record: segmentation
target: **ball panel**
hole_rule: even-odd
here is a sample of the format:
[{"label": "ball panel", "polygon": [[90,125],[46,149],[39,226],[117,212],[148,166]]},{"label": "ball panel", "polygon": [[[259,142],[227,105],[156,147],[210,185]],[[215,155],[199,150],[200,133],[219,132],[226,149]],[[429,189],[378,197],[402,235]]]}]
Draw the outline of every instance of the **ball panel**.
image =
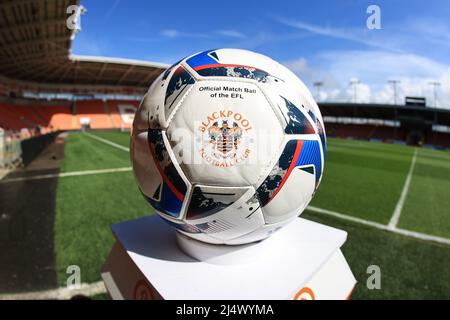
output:
[{"label": "ball panel", "polygon": [[194,234],[202,234],[202,231],[194,225],[186,223],[181,220],[175,221],[168,219],[165,216],[161,215],[164,221],[174,228],[178,230],[183,232],[183,234],[188,234],[191,236]]},{"label": "ball panel", "polygon": [[216,50],[211,50],[199,53],[185,60],[186,65],[193,69],[198,76],[203,77],[236,77],[254,80],[258,82],[265,82],[274,77],[271,73],[271,71],[276,71],[278,67],[278,63],[267,57],[246,50],[232,49],[220,49]]},{"label": "ball panel", "polygon": [[163,181],[160,189],[161,195],[160,201],[157,201],[152,198],[147,197],[147,199],[155,209],[173,217],[181,217],[183,204],[189,186],[183,178],[173,162],[169,150],[167,149],[163,131],[156,129],[149,129],[148,134],[148,140],[150,153],[155,164]]},{"label": "ball panel", "polygon": [[290,173],[293,169],[296,161],[300,153],[301,146],[294,140],[292,140],[287,142],[277,161],[270,172],[265,179],[259,186],[256,191],[257,195],[262,207],[263,207],[276,195],[277,191],[282,185],[284,181],[286,175]]},{"label": "ball panel", "polygon": [[[235,200],[222,210],[217,212],[213,215],[208,216],[197,219],[185,219],[186,223],[192,224],[203,232],[209,235],[222,243],[229,239],[235,238],[262,227],[265,223],[258,200],[254,196],[256,190],[252,187],[237,187],[233,188],[227,188],[227,193],[231,193],[234,189],[235,196]],[[209,190],[213,190],[213,187],[209,187]]]},{"label": "ball panel", "polygon": [[307,193],[308,197],[312,195],[319,183],[323,170],[321,149],[317,140],[289,140],[286,144],[277,162],[270,173],[257,189],[257,195],[262,207],[264,207],[270,203],[281,190],[295,168],[300,167],[314,167],[314,171],[307,169],[303,170],[313,175],[315,180],[313,192]]},{"label": "ball panel", "polygon": [[322,153],[325,160],[326,152],[326,138],[325,129],[323,124],[321,115],[320,114],[317,116],[311,111],[308,112],[313,122],[314,123],[315,123],[317,129],[317,133],[319,136],[321,142],[322,148]]},{"label": "ball panel", "polygon": [[295,105],[290,101],[282,96],[280,96],[283,101],[277,101],[277,106],[282,114],[285,121],[285,125],[284,129],[286,134],[314,134],[316,131],[311,120],[307,117],[305,113],[304,108],[300,108]]},{"label": "ball panel", "polygon": [[206,51],[200,52],[189,57],[185,59],[186,64],[193,69],[194,69],[200,66],[215,64],[219,63],[219,61],[217,55],[214,50],[208,50]]},{"label": "ball panel", "polygon": [[134,174],[140,190],[146,196],[158,200],[158,197],[154,197],[154,196],[160,188],[163,182],[163,180],[153,159],[153,157],[150,151],[148,140],[148,131],[138,133],[134,133],[131,142],[131,151],[133,168]]},{"label": "ball panel", "polygon": [[159,195],[159,199],[155,199],[155,198],[144,195],[145,198],[152,207],[159,212],[175,218],[179,218],[182,209],[183,201],[179,199],[167,183],[163,182],[159,187],[160,188],[156,191]]},{"label": "ball panel", "polygon": [[[183,171],[191,183],[210,185],[233,186],[248,186],[257,182],[263,170],[272,159],[274,152],[281,145],[283,134],[280,124],[265,97],[255,85],[247,82],[202,80],[197,82],[171,121],[167,131],[170,143]],[[183,139],[182,144],[177,138]],[[227,95],[222,97],[220,93]]]},{"label": "ball panel", "polygon": [[168,69],[157,78],[152,84],[144,97],[140,106],[135,116],[133,127],[135,128],[142,127],[146,130],[149,128],[154,129],[163,129],[167,127],[165,112],[165,106],[164,102],[168,79],[174,70]]},{"label": "ball panel", "polygon": [[164,105],[165,115],[165,121],[168,122],[171,115],[174,112],[181,102],[184,95],[188,90],[195,82],[194,78],[192,76],[189,72],[185,70],[183,66],[176,66],[174,72],[171,77],[166,89]]},{"label": "ball panel", "polygon": [[268,81],[258,84],[261,88],[269,97],[269,101],[276,102],[282,106],[283,104],[280,100],[280,96],[283,97],[299,108],[303,109],[305,114],[314,114],[317,119],[321,124],[322,128],[324,128],[323,121],[321,115],[320,110],[309,91],[302,81],[286,67],[280,64],[278,64],[277,70],[272,72],[273,78],[268,78]]},{"label": "ball panel", "polygon": [[[161,84],[163,83],[162,79],[164,74],[163,72],[152,84],[143,98],[138,109],[135,114],[133,122],[133,132],[138,132],[147,131],[149,127],[155,129],[164,127],[161,123],[160,118],[163,119],[160,115],[158,111],[162,110],[162,107],[164,102],[162,94],[163,90]],[[150,117],[153,119],[150,122]]]},{"label": "ball panel", "polygon": [[196,185],[193,188],[187,211],[185,218],[187,220],[193,220],[205,218],[225,209],[227,207],[231,205],[241,198],[244,193],[249,190],[246,188],[236,188],[208,186]]},{"label": "ball panel", "polygon": [[246,50],[236,49],[218,49],[214,50],[210,50],[199,53],[187,59],[186,62],[192,69],[195,69],[204,66],[217,64],[226,65],[235,65],[246,66],[262,70],[270,74],[274,72],[278,67],[278,63],[266,56]]},{"label": "ball panel", "polygon": [[[310,201],[315,190],[314,166],[310,166],[306,167],[304,171],[302,167],[295,167],[277,194],[263,209],[264,218],[267,224],[271,224],[286,221],[286,219],[297,216],[301,213]],[[309,169],[313,169],[310,172]]]},{"label": "ball panel", "polygon": [[295,167],[307,168],[312,166],[314,169],[314,174],[305,169],[304,171],[309,172],[315,176],[315,186],[314,191],[316,190],[319,184],[323,171],[323,159],[322,150],[320,146],[320,142],[315,140],[304,140],[300,155],[295,163]]},{"label": "ball panel", "polygon": [[212,65],[198,67],[195,69],[200,76],[207,77],[236,77],[250,79],[258,81],[265,81],[265,80],[269,74],[262,70],[253,67],[238,65],[225,65],[218,64]]},{"label": "ball panel", "polygon": [[136,114],[134,127],[137,129],[141,128],[163,129],[167,128],[171,115],[174,113],[181,102],[183,97],[195,81],[191,74],[180,65],[175,64],[160,75],[152,84],[144,97],[140,107]]}]

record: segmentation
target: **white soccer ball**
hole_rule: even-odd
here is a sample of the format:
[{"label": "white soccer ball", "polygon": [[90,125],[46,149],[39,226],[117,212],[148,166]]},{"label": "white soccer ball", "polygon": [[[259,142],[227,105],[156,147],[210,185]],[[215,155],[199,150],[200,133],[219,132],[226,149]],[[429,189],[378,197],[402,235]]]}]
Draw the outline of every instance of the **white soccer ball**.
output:
[{"label": "white soccer ball", "polygon": [[178,62],[161,74],[148,90],[136,114],[133,126],[131,150],[134,173],[140,189],[146,199],[161,217],[180,232],[201,241],[218,244],[241,244],[262,240],[299,215],[309,203],[320,183],[324,167],[326,140],[324,126],[320,111],[311,94],[302,81],[286,68],[270,58],[250,51],[234,49],[216,49],[195,54]]}]

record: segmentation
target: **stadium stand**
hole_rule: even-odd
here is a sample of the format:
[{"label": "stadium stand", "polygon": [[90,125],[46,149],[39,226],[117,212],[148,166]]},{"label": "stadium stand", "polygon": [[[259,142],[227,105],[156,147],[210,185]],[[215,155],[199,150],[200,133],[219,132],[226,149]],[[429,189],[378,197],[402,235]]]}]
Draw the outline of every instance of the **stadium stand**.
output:
[{"label": "stadium stand", "polygon": [[16,103],[12,102],[0,102],[0,129],[2,133],[0,137],[0,167],[13,167],[21,163],[27,165],[45,147],[55,138],[54,132],[85,129],[113,129],[130,130],[134,115],[138,105],[138,101],[120,100],[106,101],[100,100],[94,100],[71,102],[65,102],[60,104],[52,105],[25,99],[17,99]]},{"label": "stadium stand", "polygon": [[139,105],[139,101],[125,101],[114,100],[106,102],[107,104],[112,123],[115,128],[120,128],[122,129],[127,128],[131,128],[132,123],[134,116],[134,114]]},{"label": "stadium stand", "polygon": [[342,124],[328,123],[326,125],[327,135],[329,136],[343,138],[368,139],[366,140],[374,139],[378,139],[386,141],[390,140],[394,140],[394,136],[400,137],[404,136],[403,130],[398,129],[397,133],[393,132],[397,129],[392,127],[377,125],[364,125],[346,124]]},{"label": "stadium stand", "polygon": [[349,137],[349,138],[370,140],[374,139],[386,142],[402,142],[411,145],[427,145],[438,148],[450,148],[450,110],[446,109],[412,105],[365,104],[323,102],[319,104],[325,122],[326,130],[328,135],[344,138]]},{"label": "stadium stand", "polygon": [[80,101],[74,104],[74,115],[76,119],[76,128],[81,128],[83,125],[83,119],[84,121],[88,128],[97,129],[113,128],[112,123],[106,108],[106,104],[102,101],[95,100],[91,101]]},{"label": "stadium stand", "polygon": [[130,128],[135,111],[138,105],[138,101],[118,100],[111,101],[93,100],[87,101],[79,101],[69,106],[57,106],[33,105],[33,101],[30,101],[28,106],[9,104],[11,103],[0,103],[0,125],[3,129],[16,131],[27,130],[35,131],[39,128],[35,134],[57,130],[77,130],[82,128],[83,121],[89,123],[89,128],[94,129],[117,129]]},{"label": "stadium stand", "polygon": [[71,112],[70,107],[64,106],[36,106],[34,107],[29,107],[33,110],[38,114],[40,118],[44,120],[46,127],[57,130],[68,130],[72,129],[72,117],[73,117]]},{"label": "stadium stand", "polygon": [[76,128],[80,128],[83,127],[83,123],[91,129],[118,129],[131,128],[132,122],[138,103],[137,101],[118,100],[108,101],[92,100],[90,101],[78,101],[74,106],[74,114],[76,117]]}]

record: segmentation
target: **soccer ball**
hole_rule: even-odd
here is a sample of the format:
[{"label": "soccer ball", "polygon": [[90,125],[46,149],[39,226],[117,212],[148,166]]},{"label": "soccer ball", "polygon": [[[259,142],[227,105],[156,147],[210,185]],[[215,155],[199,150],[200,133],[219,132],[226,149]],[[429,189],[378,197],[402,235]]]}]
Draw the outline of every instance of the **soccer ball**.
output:
[{"label": "soccer ball", "polygon": [[262,240],[299,215],[311,200],[320,183],[324,167],[326,140],[324,126],[320,111],[311,94],[302,81],[282,65],[265,56],[250,51],[234,49],[216,49],[195,54],[176,63],[160,75],[153,83],[144,97],[134,119],[131,143],[131,154],[135,178],[144,197],[162,218],[180,232],[192,238],[209,243],[237,245]]}]

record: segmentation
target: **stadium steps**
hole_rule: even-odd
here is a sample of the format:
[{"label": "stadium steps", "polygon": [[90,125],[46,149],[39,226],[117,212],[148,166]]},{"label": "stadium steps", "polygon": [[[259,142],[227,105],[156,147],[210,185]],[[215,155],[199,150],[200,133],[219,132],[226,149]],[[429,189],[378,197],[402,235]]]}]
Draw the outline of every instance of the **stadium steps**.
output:
[{"label": "stadium steps", "polygon": [[0,109],[1,115],[0,120],[0,124],[4,127],[8,129],[21,130],[19,129],[23,128],[23,124],[20,120],[17,114],[17,113],[14,112],[12,107],[8,105],[0,105]]},{"label": "stadium steps", "polygon": [[72,129],[77,129],[78,125],[77,110],[77,106],[75,101],[74,101],[71,106],[71,125]]},{"label": "stadium steps", "polygon": [[111,114],[111,119],[114,124],[116,128],[122,128],[123,126],[121,117],[117,105],[117,101],[110,101],[109,104],[110,111],[112,111]]},{"label": "stadium steps", "polygon": [[36,118],[39,119],[40,124],[44,126],[47,126],[49,123],[49,121],[40,115],[37,110],[33,107],[32,106],[31,111]]},{"label": "stadium steps", "polygon": [[28,128],[38,127],[39,125],[30,120],[24,116],[20,115],[22,116],[19,116],[19,118],[22,122],[24,125],[24,127],[30,127]]},{"label": "stadium steps", "polygon": [[109,125],[112,128],[116,128],[116,127],[113,122],[111,116],[111,115],[107,101],[105,101],[107,100],[103,101],[104,106],[105,114],[107,114],[107,117]]}]

